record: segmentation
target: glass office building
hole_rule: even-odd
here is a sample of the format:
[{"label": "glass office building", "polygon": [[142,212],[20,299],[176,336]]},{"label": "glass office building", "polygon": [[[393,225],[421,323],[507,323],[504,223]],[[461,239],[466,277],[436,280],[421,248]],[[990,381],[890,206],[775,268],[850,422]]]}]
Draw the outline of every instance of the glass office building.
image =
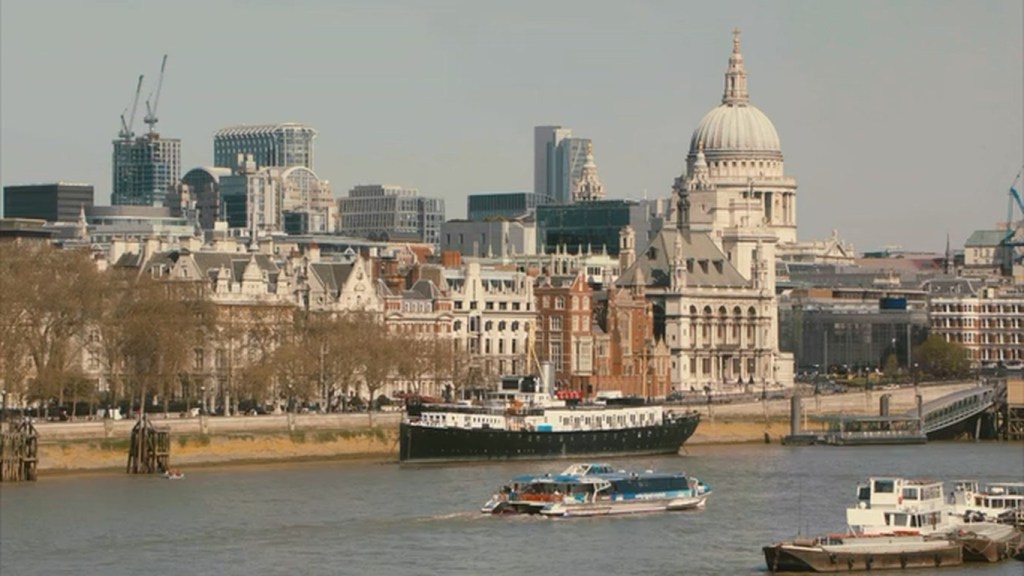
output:
[{"label": "glass office building", "polygon": [[658,211],[657,201],[596,200],[565,205],[543,205],[537,207],[537,237],[538,251],[552,253],[563,247],[570,253],[580,253],[589,249],[596,252],[603,250],[612,255],[617,255],[619,248],[619,230],[628,224],[635,231],[638,248],[645,246],[662,227],[664,217]]},{"label": "glass office building", "polygon": [[531,192],[510,192],[506,193],[487,193],[470,195],[467,200],[467,219],[476,222],[498,219],[516,219],[533,213],[538,206],[554,203],[554,199],[548,196]]},{"label": "glass office building", "polygon": [[313,142],[318,134],[316,130],[306,125],[294,123],[281,123],[258,125],[240,125],[223,128],[214,133],[214,165],[235,169],[239,154],[250,155],[259,167],[279,167],[302,166],[314,170],[314,149]]},{"label": "glass office building", "polygon": [[163,206],[168,195],[177,185],[181,173],[180,156],[181,145],[179,139],[165,139],[153,134],[133,139],[121,139],[113,141],[113,169],[111,205]]}]

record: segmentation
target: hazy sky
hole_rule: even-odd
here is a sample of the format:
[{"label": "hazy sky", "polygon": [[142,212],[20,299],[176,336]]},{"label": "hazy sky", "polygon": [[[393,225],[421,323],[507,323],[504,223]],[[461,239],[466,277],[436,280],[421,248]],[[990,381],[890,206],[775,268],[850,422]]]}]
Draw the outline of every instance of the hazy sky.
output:
[{"label": "hazy sky", "polygon": [[[770,117],[780,133],[787,173],[797,178],[799,238],[821,238],[836,229],[860,251],[890,245],[923,250],[943,250],[947,231],[956,247],[975,229],[989,228],[1006,218],[1008,188],[1024,162],[1024,4],[1020,1],[695,2],[663,1],[381,1],[167,1],[160,2],[3,0],[0,4],[0,177],[3,185],[60,180],[94,183],[98,204],[109,204],[112,148],[122,110],[130,104],[138,74],[147,75],[142,98],[154,88],[162,54],[170,54],[158,113],[161,134],[182,139],[182,170],[212,163],[212,132],[238,123],[306,122],[318,130],[315,171],[341,196],[357,183],[397,183],[446,200],[448,217],[464,217],[467,193],[532,189],[532,126],[558,123],[592,140],[599,173],[610,198],[664,197],[682,170],[691,133],[703,115],[720,101],[733,27],[740,27],[752,102]],[[143,130],[141,103],[135,132]]]}]

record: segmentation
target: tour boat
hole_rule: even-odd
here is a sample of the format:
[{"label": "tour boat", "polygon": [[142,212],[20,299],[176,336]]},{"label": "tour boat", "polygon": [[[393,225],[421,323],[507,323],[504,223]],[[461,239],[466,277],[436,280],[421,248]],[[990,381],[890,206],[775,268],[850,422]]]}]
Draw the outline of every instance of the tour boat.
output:
[{"label": "tour boat", "polygon": [[927,537],[920,535],[874,535],[835,534],[817,538],[801,537],[762,547],[768,569],[772,572],[828,572],[869,571],[890,569],[935,568],[963,564],[963,548],[961,544],[941,537]]},{"label": "tour boat", "polygon": [[868,481],[857,486],[857,504],[846,511],[847,523],[852,534],[927,534],[948,531],[961,522],[952,515],[952,510],[945,500],[943,483],[939,481],[909,479],[896,477],[871,477]]},{"label": "tour boat", "polygon": [[610,465],[601,463],[574,464],[559,474],[526,475],[513,478],[510,484],[503,487],[480,509],[485,514],[539,514],[552,517],[582,517],[685,510],[704,508],[711,493],[710,486],[698,479],[682,473],[647,471],[637,472],[617,470]]},{"label": "tour boat", "polygon": [[955,481],[951,502],[954,514],[971,521],[984,521],[1011,524],[1024,529],[1024,482],[990,482],[980,489],[977,481],[969,480]]},{"label": "tour boat", "polygon": [[449,404],[409,404],[400,426],[399,461],[403,463],[471,461],[479,460],[605,457],[677,453],[682,445],[694,432],[699,422],[699,413],[678,411],[670,407],[638,401],[634,402],[609,400],[604,404],[585,404],[556,398],[545,392],[545,386],[537,376],[512,376],[501,379],[500,388],[479,405]]}]

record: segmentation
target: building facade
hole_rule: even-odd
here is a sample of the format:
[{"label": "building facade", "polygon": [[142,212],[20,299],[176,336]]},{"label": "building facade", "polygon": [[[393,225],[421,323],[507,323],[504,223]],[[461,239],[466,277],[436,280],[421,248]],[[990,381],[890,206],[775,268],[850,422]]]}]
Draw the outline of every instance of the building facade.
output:
[{"label": "building facade", "polygon": [[358,185],[351,190],[348,197],[337,200],[340,223],[338,231],[342,234],[378,240],[411,240],[432,245],[438,249],[441,242],[441,226],[444,221],[444,200],[436,198],[420,197],[416,189],[387,185]]},{"label": "building facade", "polygon": [[319,133],[311,127],[296,123],[281,123],[277,124],[240,125],[223,128],[214,133],[214,166],[236,169],[239,155],[251,155],[257,164],[262,167],[279,167],[302,166],[314,170],[314,140]]},{"label": "building facade", "polygon": [[74,222],[78,220],[80,212],[83,208],[87,211],[92,208],[94,200],[94,190],[92,185],[75,183],[59,182],[50,184],[12,185],[4,187],[3,213],[5,218],[29,218],[45,220],[49,222]]},{"label": "building facade", "polygon": [[536,254],[536,223],[532,221],[472,221],[450,220],[441,226],[441,250],[454,250],[465,256],[472,256],[486,258],[512,258],[519,256]]},{"label": "building facade", "polygon": [[113,141],[113,171],[111,205],[164,206],[168,195],[172,193],[178,184],[181,171],[180,157],[181,149],[180,140],[162,138],[153,132],[133,139],[119,139]]},{"label": "building facade", "polygon": [[[932,333],[942,336],[946,341],[958,343],[968,350],[972,361],[976,367],[995,367],[1015,363],[1018,370],[1024,360],[1024,291],[1021,287],[986,286],[961,280],[955,287],[948,286],[943,289],[930,290],[928,302],[928,315]],[[940,288],[939,283],[932,288]]]}]

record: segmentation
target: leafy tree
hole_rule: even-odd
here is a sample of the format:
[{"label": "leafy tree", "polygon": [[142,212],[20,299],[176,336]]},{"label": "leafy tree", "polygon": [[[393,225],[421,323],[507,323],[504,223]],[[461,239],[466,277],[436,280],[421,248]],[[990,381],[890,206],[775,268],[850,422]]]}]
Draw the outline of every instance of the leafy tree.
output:
[{"label": "leafy tree", "polygon": [[914,349],[913,356],[922,374],[937,378],[962,377],[969,373],[970,361],[968,350],[958,343],[948,342],[939,335],[932,334],[922,343]]}]

